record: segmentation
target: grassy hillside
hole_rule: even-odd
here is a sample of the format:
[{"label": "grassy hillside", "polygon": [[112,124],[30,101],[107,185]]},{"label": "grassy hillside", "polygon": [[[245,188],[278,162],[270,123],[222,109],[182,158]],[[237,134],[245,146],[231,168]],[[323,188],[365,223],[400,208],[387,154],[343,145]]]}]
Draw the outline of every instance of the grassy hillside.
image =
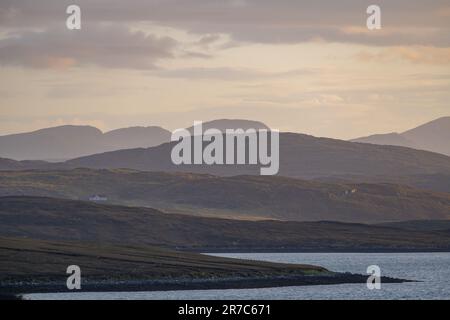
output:
[{"label": "grassy hillside", "polygon": [[378,224],[379,226],[388,227],[398,228],[407,230],[422,231],[439,231],[446,232],[450,234],[450,220],[429,220],[425,221],[421,220],[413,220],[411,221],[393,222]]},{"label": "grassy hillside", "polygon": [[332,183],[344,184],[367,183],[377,184],[378,183],[387,183],[405,185],[410,186],[414,188],[432,191],[450,193],[450,174],[419,174],[415,175],[397,176],[399,175],[380,176],[348,175],[340,176],[334,176],[318,178],[317,181]]},{"label": "grassy hillside", "polygon": [[22,161],[18,161],[6,158],[0,158],[0,170],[8,171],[13,170],[13,171],[18,170],[41,169],[43,170],[48,169],[54,169],[59,168],[64,166],[61,164],[53,164],[48,162],[42,161],[27,161],[29,160]]},{"label": "grassy hillside", "polygon": [[98,194],[108,196],[109,203],[151,207],[171,212],[186,213],[196,215],[245,219],[259,219],[264,218],[299,221],[313,221],[326,220],[369,223],[408,220],[431,219],[450,219],[450,194],[433,192],[393,184],[343,183],[328,183],[307,181],[282,177],[254,176],[219,177],[207,175],[180,173],[143,172],[121,169],[109,170],[77,169],[69,171],[42,171],[0,172],[0,196],[25,195],[87,200],[91,195]]},{"label": "grassy hillside", "polygon": [[48,277],[65,279],[67,266],[74,264],[79,265],[82,269],[83,276],[90,278],[103,279],[112,276],[116,279],[137,278],[157,279],[172,278],[229,277],[241,275],[287,274],[291,272],[304,273],[324,272],[327,270],[317,266],[286,264],[281,264],[215,257],[193,253],[179,252],[161,248],[148,246],[133,246],[101,245],[90,243],[56,242],[29,239],[9,238],[0,237],[0,281],[5,281],[13,277],[21,277],[26,278],[31,275],[42,278]]},{"label": "grassy hillside", "polygon": [[217,250],[238,251],[245,250],[284,251],[288,250],[305,251],[365,251],[450,250],[450,233],[413,231],[384,227],[356,224],[327,222],[246,221],[206,218],[164,213],[154,209],[103,205],[79,201],[45,198],[23,197],[0,198],[0,236],[38,239],[57,241],[74,241],[129,245],[155,245],[181,249],[213,251]]},{"label": "grassy hillside", "polygon": [[[68,275],[66,271],[68,266],[77,264],[81,269],[81,291],[148,291],[152,290],[244,288],[301,285],[365,282],[365,276],[334,273],[318,266],[262,262],[216,257],[190,253],[186,253],[148,246],[134,246],[70,242],[53,242],[30,239],[5,238],[0,236],[0,293],[54,292],[67,291],[66,282]],[[387,279],[388,281],[399,282],[395,279]]]}]

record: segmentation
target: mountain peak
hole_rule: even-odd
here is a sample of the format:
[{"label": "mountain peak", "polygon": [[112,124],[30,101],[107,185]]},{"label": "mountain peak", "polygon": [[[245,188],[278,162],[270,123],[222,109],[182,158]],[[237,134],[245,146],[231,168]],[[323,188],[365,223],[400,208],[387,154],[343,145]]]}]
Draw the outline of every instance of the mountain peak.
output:
[{"label": "mountain peak", "polygon": [[[265,129],[269,130],[269,127],[263,123],[259,121],[252,120],[238,119],[219,119],[215,120],[209,121],[202,123],[203,130],[213,129],[217,129],[224,132],[228,129],[241,129],[245,130],[250,129],[254,129],[258,130]],[[193,127],[190,127],[186,130],[193,132]]]},{"label": "mountain peak", "polygon": [[431,121],[421,125],[415,128],[408,130],[402,133],[407,135],[409,134],[413,134],[419,132],[424,133],[431,130],[435,131],[436,130],[448,132],[450,132],[450,116],[446,116],[448,117],[442,117]]},{"label": "mountain peak", "polygon": [[369,143],[373,144],[402,146],[444,154],[450,156],[450,144],[447,142],[450,141],[450,116],[446,116],[431,121],[414,128],[401,133],[378,134],[351,140],[353,142]]}]

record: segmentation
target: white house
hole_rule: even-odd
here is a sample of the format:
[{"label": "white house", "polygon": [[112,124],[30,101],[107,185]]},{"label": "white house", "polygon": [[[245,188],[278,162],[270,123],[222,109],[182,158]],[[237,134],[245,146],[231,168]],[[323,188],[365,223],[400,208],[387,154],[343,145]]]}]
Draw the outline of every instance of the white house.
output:
[{"label": "white house", "polygon": [[98,195],[94,195],[90,197],[89,200],[92,201],[107,201],[108,199],[107,197]]}]

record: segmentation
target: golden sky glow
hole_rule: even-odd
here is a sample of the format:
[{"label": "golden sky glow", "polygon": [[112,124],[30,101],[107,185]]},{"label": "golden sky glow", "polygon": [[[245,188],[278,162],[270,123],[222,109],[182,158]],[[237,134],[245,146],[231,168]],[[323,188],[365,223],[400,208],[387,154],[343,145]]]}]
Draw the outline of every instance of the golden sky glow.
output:
[{"label": "golden sky glow", "polygon": [[[80,31],[65,31],[64,1],[57,6],[49,1],[42,1],[43,9],[31,7],[30,1],[7,1],[0,6],[0,134],[14,133],[63,124],[89,124],[104,130],[137,125],[160,125],[170,129],[189,126],[196,120],[209,120],[219,118],[245,118],[262,121],[276,129],[347,139],[374,133],[401,131],[441,116],[449,116],[450,86],[450,41],[443,34],[449,35],[450,23],[446,15],[450,11],[446,1],[437,1],[426,10],[422,8],[426,1],[417,1],[417,9],[401,9],[401,0],[397,6],[381,5],[384,19],[382,31],[366,30],[364,5],[354,1],[344,1],[344,7],[334,16],[328,11],[327,2],[323,1],[324,16],[308,22],[307,15],[298,24],[292,11],[302,10],[302,1],[281,1],[278,8],[275,2],[231,1],[225,6],[205,6],[202,1],[157,1],[160,12],[151,11],[146,21],[137,11],[120,11],[120,2],[114,0],[109,13],[103,15],[99,7],[79,0],[86,21]],[[413,24],[419,14],[425,15],[417,26]],[[146,1],[132,1],[138,9]],[[266,16],[265,6],[275,14]],[[320,13],[312,8],[310,15]]]}]

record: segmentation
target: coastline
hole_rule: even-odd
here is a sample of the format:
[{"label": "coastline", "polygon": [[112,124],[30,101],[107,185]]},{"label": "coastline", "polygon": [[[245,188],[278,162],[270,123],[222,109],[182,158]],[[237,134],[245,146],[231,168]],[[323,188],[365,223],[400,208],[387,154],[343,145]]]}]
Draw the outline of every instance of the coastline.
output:
[{"label": "coastline", "polygon": [[254,253],[450,253],[450,247],[446,248],[402,248],[394,249],[371,247],[373,248],[351,248],[353,247],[336,249],[332,248],[315,248],[293,247],[256,248],[254,247],[219,247],[215,248],[209,247],[200,248],[184,247],[175,247],[171,249],[183,252],[188,252],[204,254],[220,254],[249,253],[249,252]]},{"label": "coastline", "polygon": [[[301,275],[279,276],[253,277],[214,278],[198,279],[142,280],[138,279],[132,280],[115,280],[111,279],[102,281],[88,280],[82,283],[82,289],[79,291],[71,291],[66,288],[63,281],[32,282],[20,281],[7,283],[0,286],[3,293],[14,295],[37,293],[85,292],[121,292],[144,291],[163,291],[186,290],[236,289],[247,289],[279,287],[347,284],[366,283],[367,279],[366,275],[353,274],[347,273],[331,273],[319,275]],[[382,277],[383,283],[395,283],[412,282],[414,281],[387,277]]]},{"label": "coastline", "polygon": [[[334,272],[318,265],[280,263],[221,257],[190,252],[174,251],[166,248],[121,246],[113,244],[101,244],[45,241],[32,239],[0,238],[2,245],[0,252],[3,271],[0,275],[0,293],[6,294],[48,293],[71,292],[66,288],[67,274],[67,267],[74,264],[79,265],[82,271],[81,292],[165,291],[180,290],[238,289],[278,287],[366,283],[368,275]],[[386,283],[411,282],[407,280],[382,277],[382,281]]]}]

